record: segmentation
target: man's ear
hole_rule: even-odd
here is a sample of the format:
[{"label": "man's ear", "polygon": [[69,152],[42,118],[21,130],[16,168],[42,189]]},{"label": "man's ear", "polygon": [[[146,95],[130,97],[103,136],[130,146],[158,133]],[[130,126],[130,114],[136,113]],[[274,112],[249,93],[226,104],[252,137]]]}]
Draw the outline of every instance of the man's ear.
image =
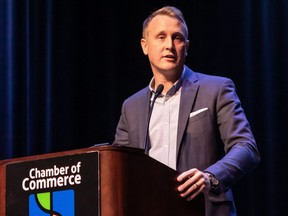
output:
[{"label": "man's ear", "polygon": [[189,40],[186,40],[186,56],[189,54],[187,53],[189,48],[190,42]]},{"label": "man's ear", "polygon": [[148,55],[148,47],[147,40],[143,38],[141,38],[141,44],[142,50],[145,55]]}]

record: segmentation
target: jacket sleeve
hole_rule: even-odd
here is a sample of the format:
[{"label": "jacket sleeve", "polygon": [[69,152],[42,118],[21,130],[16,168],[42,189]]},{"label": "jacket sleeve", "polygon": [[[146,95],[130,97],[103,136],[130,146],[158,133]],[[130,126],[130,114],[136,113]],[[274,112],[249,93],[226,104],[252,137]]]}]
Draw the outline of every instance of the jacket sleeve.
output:
[{"label": "jacket sleeve", "polygon": [[122,106],[120,118],[116,129],[115,138],[114,143],[113,141],[112,145],[127,145],[129,144],[129,140],[128,127],[127,121],[125,113],[125,101]]},{"label": "jacket sleeve", "polygon": [[215,175],[220,182],[220,187],[223,192],[228,190],[239,180],[246,174],[256,168],[260,161],[260,157],[254,137],[251,130],[250,126],[235,90],[234,84],[231,79],[226,79],[219,92],[217,99],[216,107],[217,123],[220,135],[224,144],[225,156],[210,166],[205,170]]}]

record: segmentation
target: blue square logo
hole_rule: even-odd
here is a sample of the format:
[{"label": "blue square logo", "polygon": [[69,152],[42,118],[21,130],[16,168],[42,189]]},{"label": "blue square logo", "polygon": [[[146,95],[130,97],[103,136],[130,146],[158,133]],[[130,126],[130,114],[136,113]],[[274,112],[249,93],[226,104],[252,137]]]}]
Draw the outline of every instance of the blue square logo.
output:
[{"label": "blue square logo", "polygon": [[74,216],[75,214],[74,201],[74,190],[60,190],[62,191],[45,192],[41,193],[31,194],[29,197],[29,216],[49,216],[53,215],[58,216]]}]

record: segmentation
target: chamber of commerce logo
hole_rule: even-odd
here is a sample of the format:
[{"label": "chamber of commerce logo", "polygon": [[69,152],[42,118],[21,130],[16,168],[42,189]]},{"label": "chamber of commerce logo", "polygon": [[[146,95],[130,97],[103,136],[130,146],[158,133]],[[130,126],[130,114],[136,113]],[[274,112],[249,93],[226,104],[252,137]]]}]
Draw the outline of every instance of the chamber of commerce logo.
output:
[{"label": "chamber of commerce logo", "polygon": [[74,190],[70,189],[71,190],[63,190],[50,192],[38,193],[29,195],[29,216],[74,216],[75,214],[74,201]]}]

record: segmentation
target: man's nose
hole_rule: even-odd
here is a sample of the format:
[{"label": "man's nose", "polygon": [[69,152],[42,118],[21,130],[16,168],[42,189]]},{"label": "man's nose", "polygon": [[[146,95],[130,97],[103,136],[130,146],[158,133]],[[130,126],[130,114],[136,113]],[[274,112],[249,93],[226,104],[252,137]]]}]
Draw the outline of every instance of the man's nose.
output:
[{"label": "man's nose", "polygon": [[173,43],[173,39],[168,37],[167,37],[165,46],[167,46],[164,48],[169,49],[171,49],[169,50],[173,49],[174,45]]}]

